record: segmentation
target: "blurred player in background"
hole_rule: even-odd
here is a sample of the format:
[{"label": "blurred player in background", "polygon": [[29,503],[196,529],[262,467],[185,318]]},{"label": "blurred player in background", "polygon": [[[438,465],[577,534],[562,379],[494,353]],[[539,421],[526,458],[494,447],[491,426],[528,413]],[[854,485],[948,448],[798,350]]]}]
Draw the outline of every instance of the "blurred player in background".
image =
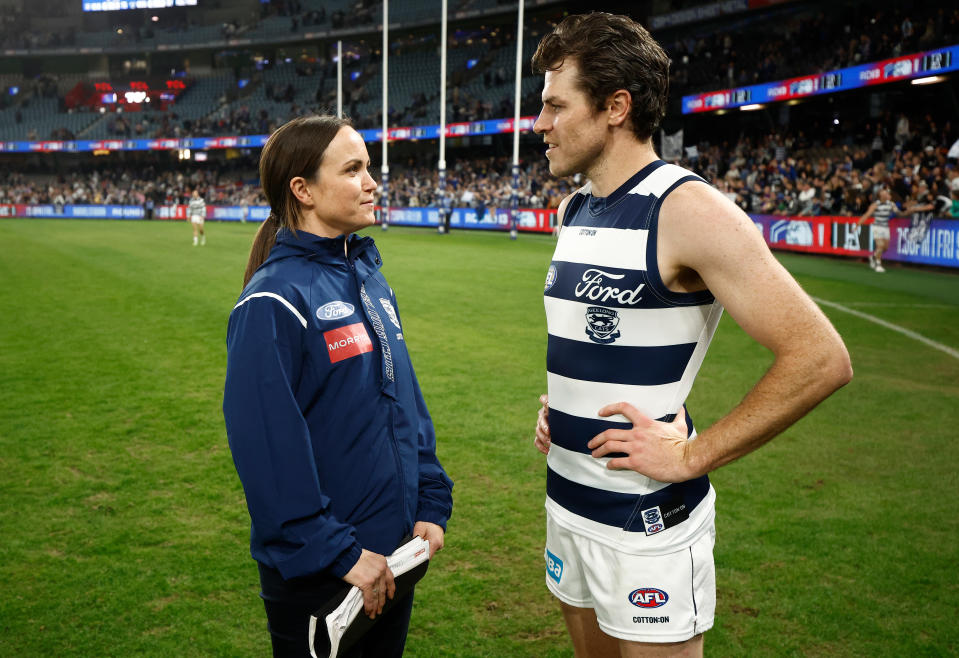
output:
[{"label": "blurred player in background", "polygon": [[206,240],[204,227],[206,212],[206,205],[205,201],[200,194],[199,189],[194,189],[188,205],[187,213],[193,229],[193,246],[197,246],[199,240],[199,245],[205,245]]},{"label": "blurred player in background", "polygon": [[[560,177],[584,173],[585,185],[562,201],[557,214],[562,227],[546,281],[548,396],[542,397],[534,444],[547,456],[546,585],[559,600],[577,656],[703,655],[703,633],[713,625],[716,594],[713,558],[715,493],[706,474],[753,451],[798,420],[852,377],[848,354],[836,330],[771,253],[750,219],[730,200],[691,172],[658,159],[650,139],[666,111],[669,58],[644,28],[627,17],[594,13],[567,17],[541,41],[532,61],[535,70],[545,74],[541,111],[533,129],[545,139],[551,174]],[[738,406],[697,436],[684,404],[724,306],[743,329],[775,355],[773,365]]]},{"label": "blurred player in background", "polygon": [[878,273],[882,273],[886,271],[882,264],[882,255],[888,247],[890,238],[889,221],[892,216],[900,214],[898,206],[891,199],[891,193],[888,187],[884,186],[879,189],[878,199],[872,202],[860,218],[857,225],[861,226],[870,216],[874,218],[872,233],[874,244],[874,251],[869,257],[869,266]]},{"label": "blurred player in background", "polygon": [[904,210],[904,214],[910,214],[911,218],[908,236],[908,242],[918,245],[923,242],[936,212],[936,199],[925,180],[920,179],[912,198]]}]

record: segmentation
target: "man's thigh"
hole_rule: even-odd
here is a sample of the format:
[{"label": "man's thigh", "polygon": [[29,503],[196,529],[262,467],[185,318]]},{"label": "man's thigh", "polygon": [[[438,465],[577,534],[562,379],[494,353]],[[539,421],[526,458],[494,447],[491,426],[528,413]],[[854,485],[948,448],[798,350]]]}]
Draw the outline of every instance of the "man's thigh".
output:
[{"label": "man's thigh", "polygon": [[625,554],[585,537],[570,532],[548,520],[546,554],[548,587],[562,603],[571,608],[593,610],[598,628],[604,633],[618,639],[636,643],[684,643],[712,627],[715,607],[715,572],[712,554],[714,534],[711,528],[690,546],[666,555],[650,556]]},{"label": "man's thigh", "polygon": [[701,658],[703,654],[703,635],[699,634],[684,642],[662,643],[643,643],[617,639],[603,632],[599,627],[594,610],[590,608],[577,608],[561,602],[565,623],[573,644],[576,658]]}]

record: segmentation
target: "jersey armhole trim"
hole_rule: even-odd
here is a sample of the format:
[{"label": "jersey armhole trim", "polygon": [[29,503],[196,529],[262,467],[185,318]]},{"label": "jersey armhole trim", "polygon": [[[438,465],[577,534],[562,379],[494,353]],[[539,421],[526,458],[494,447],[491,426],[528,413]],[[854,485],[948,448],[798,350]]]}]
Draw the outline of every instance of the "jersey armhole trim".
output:
[{"label": "jersey armhole trim", "polygon": [[669,186],[651,207],[646,225],[648,232],[645,275],[650,291],[661,301],[680,306],[686,306],[699,305],[712,302],[716,299],[708,289],[689,293],[680,293],[669,290],[663,282],[660,274],[657,251],[659,215],[663,203],[670,193],[682,184],[689,182],[705,182],[705,180],[697,175],[691,173],[679,179]]}]

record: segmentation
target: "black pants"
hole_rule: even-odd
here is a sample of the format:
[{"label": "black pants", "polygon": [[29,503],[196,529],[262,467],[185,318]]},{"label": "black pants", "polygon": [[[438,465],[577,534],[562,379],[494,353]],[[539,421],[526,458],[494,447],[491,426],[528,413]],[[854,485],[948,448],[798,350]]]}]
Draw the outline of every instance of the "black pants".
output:
[{"label": "black pants", "polygon": [[[261,595],[265,605],[274,658],[309,658],[309,624],[310,616],[344,586],[344,581],[329,574],[320,574],[288,580],[284,580],[278,571],[258,563],[262,590]],[[343,658],[400,658],[403,653],[412,609],[413,595],[412,590],[403,601],[399,601],[387,612],[383,614],[372,631],[365,636],[347,652],[339,654]]]}]

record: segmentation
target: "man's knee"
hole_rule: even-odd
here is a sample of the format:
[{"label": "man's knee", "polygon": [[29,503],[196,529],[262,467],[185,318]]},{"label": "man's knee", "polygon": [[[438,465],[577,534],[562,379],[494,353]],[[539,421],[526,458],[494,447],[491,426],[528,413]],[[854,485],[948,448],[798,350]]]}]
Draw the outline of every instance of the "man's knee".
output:
[{"label": "man's knee", "polygon": [[701,658],[703,654],[703,634],[701,633],[683,642],[657,643],[646,643],[620,640],[620,650],[622,658]]}]

